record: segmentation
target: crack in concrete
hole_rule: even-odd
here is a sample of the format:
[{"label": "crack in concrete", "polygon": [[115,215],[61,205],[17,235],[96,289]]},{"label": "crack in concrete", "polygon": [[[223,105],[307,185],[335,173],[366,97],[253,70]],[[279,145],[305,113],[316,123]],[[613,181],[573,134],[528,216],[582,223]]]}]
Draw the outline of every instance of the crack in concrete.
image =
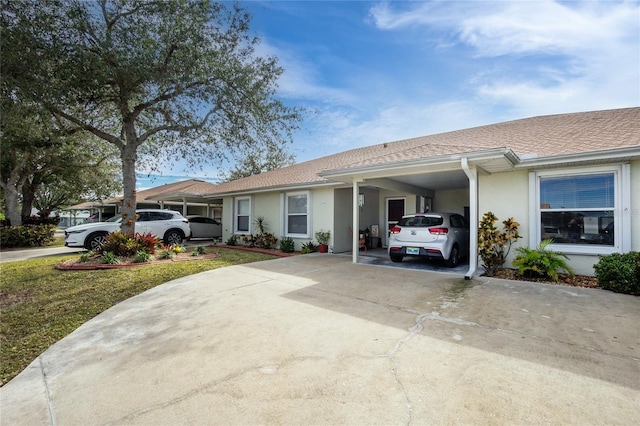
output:
[{"label": "crack in concrete", "polygon": [[415,336],[423,331],[424,327],[424,323],[431,315],[431,313],[428,314],[424,313],[416,317],[414,325],[408,329],[409,334],[398,341],[396,343],[383,357],[388,358],[393,364],[391,371],[395,381],[401,389],[405,399],[407,407],[407,418],[406,425],[412,425],[412,410],[413,408],[411,399],[402,381],[398,375],[398,371],[399,365],[395,356],[398,351],[401,347]]},{"label": "crack in concrete", "polygon": [[45,368],[41,356],[38,357],[38,358],[41,375],[42,380],[45,392],[45,396],[49,415],[50,423],[52,426],[56,426],[55,417],[53,411],[53,407],[49,389],[47,381],[46,376]]}]

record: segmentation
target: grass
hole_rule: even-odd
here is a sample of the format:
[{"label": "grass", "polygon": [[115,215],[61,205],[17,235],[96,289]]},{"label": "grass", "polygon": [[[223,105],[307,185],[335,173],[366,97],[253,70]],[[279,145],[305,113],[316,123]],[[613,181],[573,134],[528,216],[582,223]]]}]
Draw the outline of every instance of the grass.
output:
[{"label": "grass", "polygon": [[85,322],[118,303],[158,285],[180,277],[227,266],[271,259],[272,255],[219,248],[221,256],[217,258],[168,263],[121,269],[84,271],[60,271],[54,267],[65,260],[76,258],[78,256],[66,256],[11,262],[1,264],[0,289],[0,387],[18,374],[51,345],[69,334]]}]

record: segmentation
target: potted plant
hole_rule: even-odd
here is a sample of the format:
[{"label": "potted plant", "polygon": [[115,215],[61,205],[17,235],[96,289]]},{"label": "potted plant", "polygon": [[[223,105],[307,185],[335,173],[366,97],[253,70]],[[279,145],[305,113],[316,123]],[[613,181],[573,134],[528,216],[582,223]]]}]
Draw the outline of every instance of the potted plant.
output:
[{"label": "potted plant", "polygon": [[319,231],[315,233],[315,237],[319,244],[318,247],[318,251],[322,253],[327,253],[328,251],[328,243],[330,239],[331,236],[330,231],[319,230]]}]

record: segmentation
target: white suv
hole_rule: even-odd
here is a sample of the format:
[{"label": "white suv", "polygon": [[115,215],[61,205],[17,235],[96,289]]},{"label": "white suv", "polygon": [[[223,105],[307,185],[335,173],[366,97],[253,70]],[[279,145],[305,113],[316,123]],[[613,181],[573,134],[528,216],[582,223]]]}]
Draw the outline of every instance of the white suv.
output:
[{"label": "white suv", "polygon": [[[142,209],[136,211],[136,218],[135,231],[140,234],[149,233],[162,240],[165,245],[181,244],[191,233],[188,220],[177,211],[154,209]],[[105,222],[89,223],[70,227],[65,230],[65,247],[81,247],[91,250],[98,248],[105,240],[106,235],[120,229],[120,224],[122,219],[119,214]]]}]

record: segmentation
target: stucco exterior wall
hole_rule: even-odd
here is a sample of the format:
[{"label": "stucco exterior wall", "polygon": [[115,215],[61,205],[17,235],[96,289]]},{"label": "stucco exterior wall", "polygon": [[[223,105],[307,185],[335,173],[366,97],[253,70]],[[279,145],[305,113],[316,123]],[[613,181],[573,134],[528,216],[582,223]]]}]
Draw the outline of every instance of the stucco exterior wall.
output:
[{"label": "stucco exterior wall", "polygon": [[631,251],[640,251],[640,161],[635,161],[630,163],[631,185],[631,213],[630,211],[631,219]]},{"label": "stucco exterior wall", "polygon": [[331,231],[331,238],[328,244],[333,248],[335,236],[337,231],[334,228],[334,187],[317,188],[311,191],[312,214],[311,219],[311,226],[309,238],[303,239],[293,239],[296,243],[296,249],[300,249],[300,245],[311,240],[315,240],[315,232],[322,230],[327,230]]},{"label": "stucco exterior wall", "polygon": [[528,232],[530,219],[529,213],[528,174],[527,170],[508,173],[499,173],[488,175],[479,173],[478,180],[478,220],[481,220],[483,215],[491,210],[498,218],[497,227],[502,230],[502,221],[512,217],[520,224],[519,233],[523,238],[513,245],[504,267],[511,267],[516,246],[529,246],[529,237]]},{"label": "stucco exterior wall", "polygon": [[[267,230],[280,240],[284,234],[285,225],[284,221],[283,196],[284,192],[266,192],[251,195],[251,209],[250,232],[255,235],[257,231],[254,221],[257,217],[264,217],[267,225]],[[308,235],[303,237],[294,237],[295,249],[300,250],[303,243],[314,240],[314,234],[321,229],[332,231],[332,242],[334,237],[333,224],[334,213],[333,188],[322,188],[309,191],[311,201],[310,210],[311,224]],[[234,222],[234,197],[224,197],[223,202],[223,243],[233,234]]]},{"label": "stucco exterior wall", "polygon": [[[515,248],[519,246],[528,246],[535,247],[537,243],[537,237],[529,235],[529,221],[536,219],[530,217],[530,212],[535,211],[535,206],[529,206],[529,194],[528,171],[518,171],[510,173],[501,173],[490,175],[479,175],[479,214],[480,218],[486,211],[491,211],[498,217],[500,222],[509,217],[514,217],[516,221],[520,223],[519,231],[523,238],[514,245],[505,264],[506,267],[511,267],[515,252]],[[630,164],[630,177],[631,185],[630,192],[631,244],[631,250],[640,252],[640,161],[635,161]],[[569,264],[577,274],[586,275],[594,275],[593,265],[599,261],[598,256],[594,254],[569,254]]]},{"label": "stucco exterior wall", "polygon": [[457,213],[464,216],[464,207],[469,205],[469,189],[455,189],[453,190],[444,190],[436,191],[433,201],[433,211],[438,212],[450,212]]}]

